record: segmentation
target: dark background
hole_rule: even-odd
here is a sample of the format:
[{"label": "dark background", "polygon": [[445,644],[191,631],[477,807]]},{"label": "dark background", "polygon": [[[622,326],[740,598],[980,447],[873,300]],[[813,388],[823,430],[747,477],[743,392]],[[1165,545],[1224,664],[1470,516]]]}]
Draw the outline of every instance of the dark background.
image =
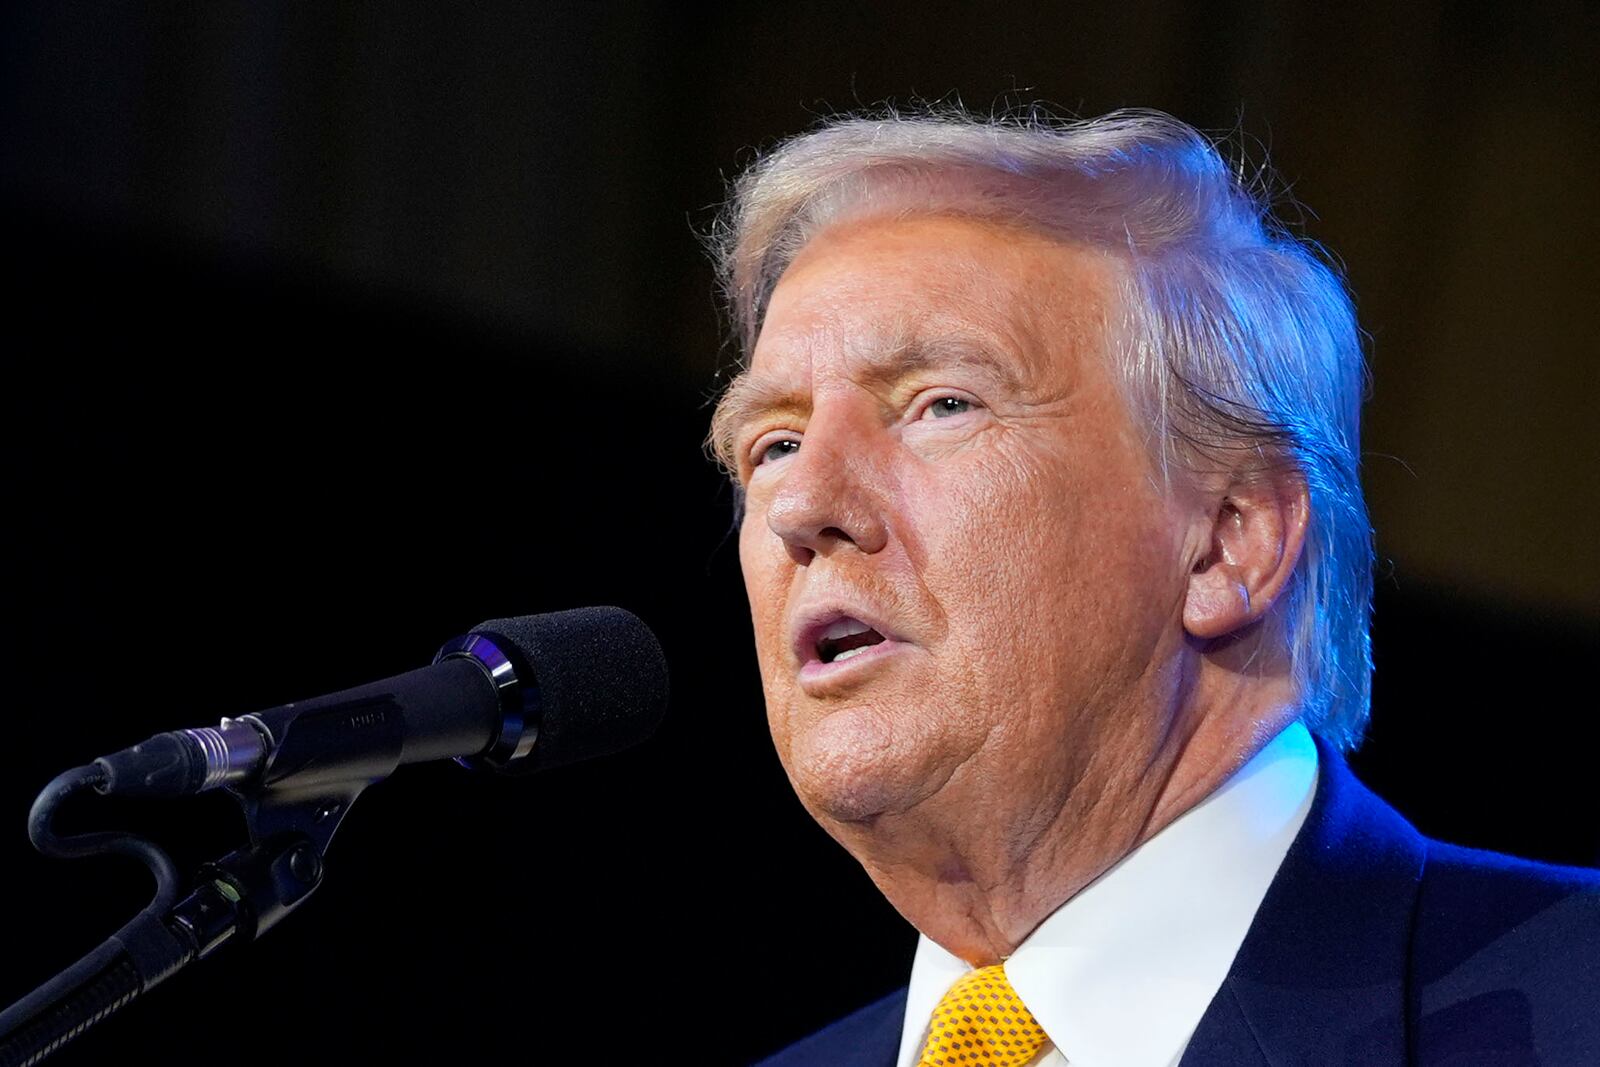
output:
[{"label": "dark background", "polygon": [[[0,746],[0,1002],[8,1003],[100,940],[144,902],[148,878],[126,861],[49,862],[28,849],[23,820],[34,793],[57,771],[148,736],[419,667],[443,640],[487,617],[616,602],[654,625],[673,665],[673,712],[655,739],[631,753],[521,781],[489,780],[445,764],[408,767],[361,799],[330,850],[327,885],[259,944],[191,969],[58,1058],[91,1064],[134,1050],[172,1063],[337,1063],[359,1056],[471,1062],[576,1049],[607,1063],[690,1045],[698,1062],[742,1063],[903,982],[915,936],[793,800],[767,739],[725,488],[699,449],[717,373],[729,360],[699,239],[729,177],[759,149],[841,107],[957,96],[975,109],[1040,99],[1085,116],[1128,105],[1161,107],[1219,135],[1248,168],[1271,162],[1284,215],[1344,261],[1371,343],[1366,476],[1379,544],[1374,722],[1356,769],[1429,834],[1560,862],[1600,862],[1592,672],[1600,641],[1595,334],[1600,27],[1593,5],[1149,3],[922,5],[904,1],[865,5],[320,5],[12,4],[0,18],[0,199],[10,271],[4,320],[5,734]],[[65,813],[70,826],[142,825],[173,849],[185,871],[243,840],[228,798],[211,796],[168,806],[84,802]]]}]

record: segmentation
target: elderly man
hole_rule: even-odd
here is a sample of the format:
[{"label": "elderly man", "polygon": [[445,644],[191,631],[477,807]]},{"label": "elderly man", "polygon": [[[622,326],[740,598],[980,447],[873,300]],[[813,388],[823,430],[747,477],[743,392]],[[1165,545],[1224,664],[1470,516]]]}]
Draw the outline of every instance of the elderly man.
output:
[{"label": "elderly man", "polygon": [[740,179],[721,230],[723,275],[746,361],[715,413],[711,442],[741,489],[740,546],[772,736],[799,799],[922,935],[907,988],[777,1055],[772,1064],[1069,1064],[1073,1067],[1167,1067],[1174,1064],[1600,1063],[1600,878],[1430,843],[1350,777],[1338,754],[1359,739],[1368,710],[1371,537],[1357,475],[1362,368],[1355,317],[1338,277],[1313,253],[1280,231],[1203,136],[1163,114],[1124,113],[1085,123],[988,122],[941,114],[836,121],[784,145]]}]

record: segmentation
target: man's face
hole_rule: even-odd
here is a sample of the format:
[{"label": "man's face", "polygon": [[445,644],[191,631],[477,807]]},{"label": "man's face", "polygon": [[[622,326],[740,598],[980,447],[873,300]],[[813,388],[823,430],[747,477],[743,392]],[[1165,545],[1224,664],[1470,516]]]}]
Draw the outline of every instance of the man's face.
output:
[{"label": "man's face", "polygon": [[730,390],[734,448],[747,494],[740,546],[772,736],[802,803],[846,845],[890,818],[933,811],[957,838],[966,825],[995,835],[996,864],[1017,859],[1085,784],[1097,788],[1152,751],[1168,724],[1159,713],[1181,682],[1172,668],[1181,637],[1183,529],[1175,504],[1157,488],[1146,448],[1109,371],[1104,342],[1118,265],[1099,254],[1011,228],[948,216],[839,224],[812,241],[781,278],[770,303],[747,379]]}]

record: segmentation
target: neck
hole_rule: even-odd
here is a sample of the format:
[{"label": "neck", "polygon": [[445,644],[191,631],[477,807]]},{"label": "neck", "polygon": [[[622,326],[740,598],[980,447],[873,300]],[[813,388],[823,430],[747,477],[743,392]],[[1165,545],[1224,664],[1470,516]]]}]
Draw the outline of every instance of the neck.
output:
[{"label": "neck", "polygon": [[976,967],[1003,961],[1041,922],[1100,875],[1218,788],[1295,717],[1282,688],[1232,676],[1210,686],[1217,699],[1194,702],[1185,714],[1170,717],[1171,729],[1096,745],[1083,763],[1068,775],[1059,796],[1040,807],[1007,811],[984,781],[964,781],[957,774],[941,795],[913,810],[838,832],[889,900],[922,933]]}]

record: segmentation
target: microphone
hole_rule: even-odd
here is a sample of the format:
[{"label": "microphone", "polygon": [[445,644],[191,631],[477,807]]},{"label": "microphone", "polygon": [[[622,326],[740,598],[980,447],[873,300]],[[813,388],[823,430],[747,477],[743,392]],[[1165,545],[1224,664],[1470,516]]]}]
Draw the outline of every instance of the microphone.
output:
[{"label": "microphone", "polygon": [[105,794],[180,795],[226,786],[242,792],[277,788],[300,790],[335,784],[377,781],[402,764],[446,758],[509,773],[526,773],[614,752],[647,739],[664,715],[668,693],[667,667],[657,638],[637,616],[616,607],[592,607],[554,613],[487,621],[444,645],[431,666],[333,694],[220,721],[219,727],[171,731],[93,762],[103,777],[95,787]]}]

